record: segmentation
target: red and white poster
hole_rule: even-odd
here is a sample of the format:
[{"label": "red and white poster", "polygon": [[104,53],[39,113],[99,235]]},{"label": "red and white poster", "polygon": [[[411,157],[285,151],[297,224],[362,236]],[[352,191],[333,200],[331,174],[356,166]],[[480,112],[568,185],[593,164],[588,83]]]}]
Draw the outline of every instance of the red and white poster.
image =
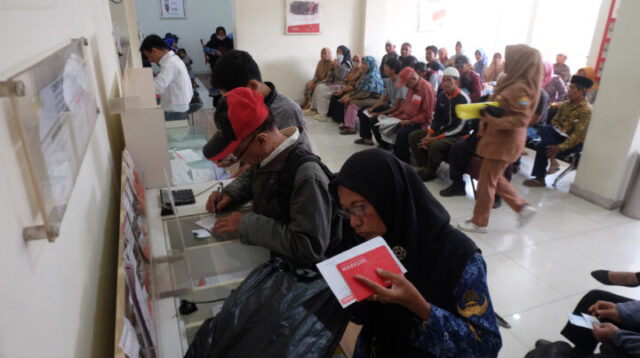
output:
[{"label": "red and white poster", "polygon": [[319,1],[285,0],[286,20],[286,34],[320,34],[320,16]]}]

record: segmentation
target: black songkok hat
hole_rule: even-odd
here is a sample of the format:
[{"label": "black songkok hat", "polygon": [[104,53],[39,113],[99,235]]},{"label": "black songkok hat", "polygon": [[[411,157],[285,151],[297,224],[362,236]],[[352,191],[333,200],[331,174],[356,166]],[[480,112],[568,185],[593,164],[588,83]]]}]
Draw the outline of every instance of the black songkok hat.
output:
[{"label": "black songkok hat", "polygon": [[577,75],[573,75],[571,79],[570,83],[577,85],[583,88],[588,89],[592,87],[593,85],[593,81],[589,78]]}]

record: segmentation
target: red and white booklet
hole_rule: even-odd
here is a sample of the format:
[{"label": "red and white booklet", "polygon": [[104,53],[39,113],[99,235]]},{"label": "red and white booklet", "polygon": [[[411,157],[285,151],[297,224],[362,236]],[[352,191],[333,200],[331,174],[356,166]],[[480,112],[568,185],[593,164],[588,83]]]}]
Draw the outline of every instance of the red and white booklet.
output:
[{"label": "red and white booklet", "polygon": [[343,308],[371,296],[374,292],[355,278],[356,273],[384,286],[385,282],[376,272],[377,268],[400,274],[406,273],[406,269],[393,253],[382,237],[376,237],[322,262],[316,265],[323,277]]}]

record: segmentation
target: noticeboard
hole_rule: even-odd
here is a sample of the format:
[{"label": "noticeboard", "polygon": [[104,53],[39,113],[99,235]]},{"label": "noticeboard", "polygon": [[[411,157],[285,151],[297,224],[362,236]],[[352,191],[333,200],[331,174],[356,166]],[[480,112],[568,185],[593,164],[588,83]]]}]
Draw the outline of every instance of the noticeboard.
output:
[{"label": "noticeboard", "polygon": [[14,116],[17,122],[25,151],[33,186],[43,221],[42,225],[24,228],[23,233],[25,240],[40,239],[46,238],[52,242],[56,239],[91,136],[99,113],[95,98],[90,68],[85,56],[88,45],[86,39],[74,39],[67,45],[39,62],[2,83],[5,94],[10,95]]}]

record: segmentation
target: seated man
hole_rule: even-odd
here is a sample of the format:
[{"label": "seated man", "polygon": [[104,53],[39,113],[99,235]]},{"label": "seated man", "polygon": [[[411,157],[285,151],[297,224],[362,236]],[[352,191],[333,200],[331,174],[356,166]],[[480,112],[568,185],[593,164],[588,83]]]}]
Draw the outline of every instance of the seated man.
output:
[{"label": "seated man", "polygon": [[396,135],[396,141],[393,147],[395,156],[405,162],[410,164],[410,155],[408,138],[410,133],[415,130],[428,128],[431,122],[435,105],[435,93],[431,84],[419,76],[412,67],[405,67],[399,74],[400,79],[395,86],[400,87],[405,86],[408,88],[406,97],[400,109],[389,114],[388,116],[400,119],[401,128]]},{"label": "seated man", "polygon": [[[567,323],[561,333],[566,338],[575,345],[571,351],[571,357],[640,357],[640,301],[636,301],[601,290],[592,290],[585,295],[577,305],[573,313],[577,315],[584,313],[594,316],[602,323],[598,326],[594,322],[593,329],[589,329]],[[536,350],[551,342],[541,339],[536,342]],[[602,343],[599,354],[593,354],[598,343]]]},{"label": "seated man", "polygon": [[193,90],[190,77],[184,62],[174,52],[169,50],[164,40],[157,35],[149,35],[143,41],[140,47],[141,51],[150,62],[154,62],[160,66],[160,73],[154,78],[155,92],[159,94],[161,99],[160,103],[164,111],[166,121],[187,119],[188,115],[189,105],[193,96]]},{"label": "seated man", "polygon": [[382,78],[386,78],[386,75],[384,73],[384,65],[386,64],[387,60],[393,59],[397,59],[398,55],[396,51],[395,52],[396,46],[391,41],[387,41],[385,44],[385,54],[382,59],[381,61],[379,70]]},{"label": "seated man", "polygon": [[398,75],[402,69],[402,65],[398,59],[393,58],[386,61],[384,68],[384,72],[386,76],[383,80],[385,84],[385,94],[372,106],[365,109],[371,116],[364,115],[364,110],[360,110],[358,114],[360,126],[360,134],[361,138],[354,141],[355,144],[373,145],[372,136],[372,132],[381,148],[385,149],[389,149],[390,145],[382,140],[380,134],[379,127],[375,125],[378,121],[377,117],[380,115],[386,115],[399,109],[403,102],[407,92],[407,88],[403,86],[401,87],[395,87],[399,80]]},{"label": "seated man", "polygon": [[469,80],[463,82],[461,78],[461,89],[467,91],[468,95],[472,102],[477,103],[482,94],[482,81],[479,75],[473,70],[473,66],[469,62],[469,60],[467,56],[460,54],[455,56],[455,66],[460,73],[461,77],[465,77]]},{"label": "seated man", "polygon": [[228,92],[221,102],[214,116],[218,132],[203,148],[203,154],[213,162],[226,158],[230,161],[242,160],[252,166],[251,175],[243,175],[224,188],[222,192],[212,194],[207,205],[207,211],[216,212],[253,201],[253,210],[249,213],[232,212],[229,216],[218,219],[212,230],[218,234],[230,233],[237,234],[242,243],[266,247],[276,254],[284,257],[294,264],[300,266],[308,266],[325,258],[325,252],[339,242],[341,224],[334,214],[327,173],[319,158],[299,164],[299,159],[310,154],[304,147],[298,129],[293,127],[279,131],[260,93],[244,87],[240,87]]},{"label": "seated man", "polygon": [[277,91],[275,85],[271,82],[262,82],[261,73],[257,64],[248,52],[237,50],[230,50],[217,60],[216,66],[213,72],[211,81],[213,86],[223,95],[228,92],[238,87],[247,87],[262,94],[265,102],[274,118],[278,129],[283,129],[292,126],[296,126],[301,133],[301,138],[307,149],[311,152],[311,142],[307,132],[304,116],[300,108],[295,102],[285,95]]},{"label": "seated man", "polygon": [[401,53],[399,59],[402,64],[402,67],[412,67],[419,61],[416,57],[411,54],[412,52],[412,46],[410,43],[406,42],[402,44],[401,49]]},{"label": "seated man", "polygon": [[456,105],[470,103],[469,97],[459,90],[459,73],[454,67],[445,68],[442,84],[443,91],[437,97],[436,106],[431,125],[429,130],[417,130],[410,134],[409,141],[417,165],[422,168],[417,173],[423,181],[429,181],[436,178],[436,172],[441,162],[447,157],[450,147],[464,137],[467,133],[465,123],[457,115],[455,111]]},{"label": "seated man", "polygon": [[550,125],[543,126],[540,131],[540,135],[541,139],[536,149],[536,156],[532,172],[533,179],[524,180],[523,185],[531,187],[542,187],[546,186],[545,179],[547,172],[548,159],[561,155],[580,152],[586,135],[591,115],[592,107],[585,98],[586,93],[593,83],[590,79],[577,75],[572,77],[568,92],[569,101],[563,103],[558,110]]},{"label": "seated man", "polygon": [[434,45],[430,45],[425,48],[425,55],[428,65],[431,65],[437,67],[436,71],[440,71],[441,73],[445,69],[442,63],[439,62],[437,56],[438,52],[438,48]]}]

